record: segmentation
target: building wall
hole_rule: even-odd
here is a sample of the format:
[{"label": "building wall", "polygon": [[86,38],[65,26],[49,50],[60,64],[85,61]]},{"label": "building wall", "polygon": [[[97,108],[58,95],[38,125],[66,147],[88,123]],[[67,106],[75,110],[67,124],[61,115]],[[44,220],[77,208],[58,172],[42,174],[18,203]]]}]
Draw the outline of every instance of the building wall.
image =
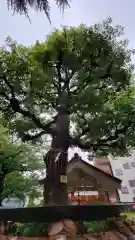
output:
[{"label": "building wall", "polygon": [[114,176],[121,179],[122,181],[121,190],[118,190],[119,196],[121,202],[135,202],[135,153],[133,153],[132,156],[128,157],[118,157],[114,158],[110,156],[110,162],[113,173]]},{"label": "building wall", "polygon": [[[113,174],[110,163],[110,157],[98,157],[100,158],[95,158],[93,164],[95,166],[105,172],[109,174],[113,175]],[[117,192],[110,192],[109,195],[109,199],[111,203],[117,202],[118,201],[118,197]]]},{"label": "building wall", "polygon": [[110,162],[108,157],[98,157],[100,158],[95,158],[94,162],[94,166],[95,166],[105,172],[112,175],[111,167],[110,166]]},{"label": "building wall", "polygon": [[[118,192],[119,198],[121,202],[135,202],[135,154],[134,152],[131,156],[127,157],[119,157],[113,158],[111,155],[105,158],[99,158],[95,159],[94,164],[95,166],[112,175],[122,180],[121,189],[122,190],[118,190]],[[118,193],[110,193],[110,197],[111,201],[118,201],[117,194]]]}]

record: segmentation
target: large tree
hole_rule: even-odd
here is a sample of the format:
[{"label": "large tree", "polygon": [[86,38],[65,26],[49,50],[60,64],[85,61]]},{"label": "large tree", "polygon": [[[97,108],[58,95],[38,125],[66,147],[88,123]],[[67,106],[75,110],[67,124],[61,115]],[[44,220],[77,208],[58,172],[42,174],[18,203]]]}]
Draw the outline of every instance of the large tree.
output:
[{"label": "large tree", "polygon": [[119,26],[113,27],[110,17],[108,20],[90,27],[82,25],[77,28],[74,27],[55,31],[41,45],[38,41],[36,45],[28,48],[20,45],[8,39],[7,44],[1,49],[0,56],[0,73],[1,77],[0,88],[0,102],[1,110],[5,119],[10,123],[10,128],[17,132],[23,140],[32,140],[40,137],[44,134],[52,137],[51,147],[45,158],[47,173],[45,185],[46,185],[46,201],[50,203],[61,204],[67,203],[67,195],[66,172],[68,157],[68,149],[72,146],[77,146],[83,150],[93,152],[102,151],[120,155],[128,152],[130,148],[135,146],[134,98],[133,79],[133,67],[131,63],[131,55],[132,51],[128,50],[127,43],[120,38],[123,33],[123,29]]},{"label": "large tree", "polygon": [[0,206],[3,199],[4,198],[17,197],[21,199],[25,199],[27,195],[31,200],[39,196],[41,196],[41,191],[37,183],[38,181],[39,175],[37,171],[41,172],[43,165],[41,161],[40,162],[41,157],[37,155],[34,148],[31,147],[26,144],[18,143],[17,142],[13,143],[12,144],[12,139],[7,128],[3,127],[2,123],[0,126]]}]

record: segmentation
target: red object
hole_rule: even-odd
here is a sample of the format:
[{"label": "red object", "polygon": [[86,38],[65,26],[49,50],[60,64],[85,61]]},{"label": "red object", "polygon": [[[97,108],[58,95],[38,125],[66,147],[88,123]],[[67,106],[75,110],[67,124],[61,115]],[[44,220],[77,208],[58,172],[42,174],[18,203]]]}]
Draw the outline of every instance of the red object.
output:
[{"label": "red object", "polygon": [[106,173],[112,175],[112,174],[111,170],[106,170],[108,171],[103,171]]},{"label": "red object", "polygon": [[72,202],[70,203],[75,202],[85,203],[94,202],[98,201],[98,195],[92,195],[94,196],[90,195],[78,195],[80,196],[76,195],[78,196],[70,195],[69,194],[68,200],[69,198],[69,202]]}]

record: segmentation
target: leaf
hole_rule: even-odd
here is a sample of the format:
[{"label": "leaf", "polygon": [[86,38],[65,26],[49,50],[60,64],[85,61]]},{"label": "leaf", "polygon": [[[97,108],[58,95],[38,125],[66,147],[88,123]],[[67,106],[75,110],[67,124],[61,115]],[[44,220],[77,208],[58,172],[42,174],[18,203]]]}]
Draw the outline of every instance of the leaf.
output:
[{"label": "leaf", "polygon": [[[56,113],[56,106],[60,104],[65,104],[70,112],[71,124],[71,128],[70,133],[74,139],[81,141],[81,146],[89,146],[93,146],[94,151],[101,151],[110,152],[114,154],[126,154],[130,148],[134,148],[135,144],[134,137],[135,119],[134,96],[134,69],[131,60],[133,50],[128,49],[128,40],[121,41],[121,36],[124,32],[124,28],[118,25],[113,26],[111,17],[101,23],[90,26],[81,25],[78,27],[65,27],[61,30],[56,29],[49,35],[43,43],[38,42],[34,45],[30,47],[25,47],[16,43],[9,38],[0,52],[0,63],[1,77],[4,73],[11,86],[9,86],[2,77],[0,84],[0,107],[3,118],[7,121],[12,132],[17,133],[19,137],[23,139],[23,134],[36,135],[43,131],[47,134],[50,134],[49,128],[44,127],[48,123],[48,119],[52,120]],[[13,89],[17,104],[13,106],[10,100],[12,93]],[[43,141],[41,137],[36,141]],[[78,141],[74,141],[78,145]]]},{"label": "leaf", "polygon": [[43,159],[41,152],[39,155],[39,151],[38,147],[34,148],[29,144],[24,144],[17,142],[13,144],[11,141],[11,137],[7,128],[4,128],[1,124],[0,126],[0,166],[5,178],[4,185],[4,189],[2,193],[0,193],[0,197],[2,198],[11,197],[17,197],[21,199],[25,199],[28,195],[30,200],[31,199],[37,198],[41,196],[41,192],[38,186],[38,182],[39,176],[43,170],[43,164],[42,157]]}]

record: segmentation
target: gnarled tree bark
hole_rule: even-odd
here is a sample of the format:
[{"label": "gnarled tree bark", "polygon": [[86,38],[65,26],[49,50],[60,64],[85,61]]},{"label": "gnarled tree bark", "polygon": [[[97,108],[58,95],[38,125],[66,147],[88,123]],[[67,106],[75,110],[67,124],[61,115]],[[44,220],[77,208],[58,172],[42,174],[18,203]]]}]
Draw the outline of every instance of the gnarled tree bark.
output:
[{"label": "gnarled tree bark", "polygon": [[63,205],[68,203],[67,181],[67,168],[68,158],[69,138],[69,127],[70,121],[68,112],[61,106],[58,109],[58,113],[56,119],[56,124],[53,130],[51,148],[46,157],[46,180],[45,187],[46,185],[45,196],[45,202],[50,205],[54,204],[59,205]]}]

